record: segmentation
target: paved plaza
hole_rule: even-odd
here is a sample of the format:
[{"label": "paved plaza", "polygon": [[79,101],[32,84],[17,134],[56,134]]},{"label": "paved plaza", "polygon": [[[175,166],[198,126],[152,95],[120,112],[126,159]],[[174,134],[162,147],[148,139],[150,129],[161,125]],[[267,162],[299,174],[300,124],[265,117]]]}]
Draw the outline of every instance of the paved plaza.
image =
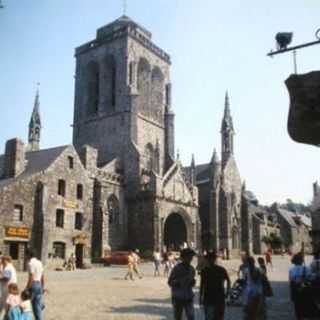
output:
[{"label": "paved plaza", "polygon": [[[149,320],[172,319],[172,313],[168,286],[165,278],[154,278],[152,274],[152,264],[144,264],[141,268],[144,274],[144,278],[133,281],[126,281],[122,278],[127,270],[123,267],[115,267],[97,268],[89,270],[78,270],[74,272],[46,272],[48,292],[45,297],[46,309],[45,320],[83,320],[88,319],[107,320]],[[288,293],[287,272],[289,264],[289,258],[274,258],[275,270],[269,272],[275,296],[268,301],[269,319],[276,320],[290,320],[294,318]],[[240,307],[228,307],[225,319],[230,320],[241,319],[242,311]],[[227,262],[227,266],[233,275],[238,262]],[[196,305],[197,315],[196,319],[202,319],[198,303]],[[20,275],[20,283],[24,283],[25,275]],[[197,286],[200,280],[197,279]]]}]

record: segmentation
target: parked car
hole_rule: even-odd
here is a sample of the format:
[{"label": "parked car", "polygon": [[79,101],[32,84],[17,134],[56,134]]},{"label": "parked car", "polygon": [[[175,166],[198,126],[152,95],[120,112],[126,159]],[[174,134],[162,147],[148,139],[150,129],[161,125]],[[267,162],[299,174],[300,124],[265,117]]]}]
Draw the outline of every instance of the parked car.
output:
[{"label": "parked car", "polygon": [[113,251],[115,252],[111,252],[103,257],[102,259],[104,263],[106,266],[113,265],[127,265],[128,261],[128,254],[130,254],[126,251]]}]

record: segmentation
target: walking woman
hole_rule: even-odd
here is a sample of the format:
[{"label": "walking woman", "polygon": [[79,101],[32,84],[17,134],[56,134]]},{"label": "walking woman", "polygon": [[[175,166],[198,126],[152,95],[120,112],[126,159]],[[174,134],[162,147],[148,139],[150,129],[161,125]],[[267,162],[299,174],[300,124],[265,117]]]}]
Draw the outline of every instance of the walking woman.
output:
[{"label": "walking woman", "polygon": [[244,310],[243,308],[244,314],[244,320],[266,320],[266,313],[264,301],[263,286],[262,279],[262,275],[259,269],[255,265],[255,260],[253,257],[249,257],[247,260],[248,267],[246,268],[245,275],[246,285],[244,291]]}]

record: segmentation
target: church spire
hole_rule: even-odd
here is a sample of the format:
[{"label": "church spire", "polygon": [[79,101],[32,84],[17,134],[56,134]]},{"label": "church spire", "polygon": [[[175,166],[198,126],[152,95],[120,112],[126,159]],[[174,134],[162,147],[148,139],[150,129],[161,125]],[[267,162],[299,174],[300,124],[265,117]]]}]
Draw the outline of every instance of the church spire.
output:
[{"label": "church spire", "polygon": [[234,146],[233,142],[234,132],[233,122],[230,109],[230,104],[229,99],[228,92],[226,92],[225,99],[224,115],[222,121],[221,129],[222,145],[222,164],[224,165],[231,156],[233,155],[234,151]]},{"label": "church spire", "polygon": [[39,150],[40,146],[40,141],[41,125],[40,110],[39,89],[38,87],[37,89],[34,104],[34,105],[31,117],[29,124],[29,130],[28,143],[29,141],[28,150],[31,151],[35,151]]}]

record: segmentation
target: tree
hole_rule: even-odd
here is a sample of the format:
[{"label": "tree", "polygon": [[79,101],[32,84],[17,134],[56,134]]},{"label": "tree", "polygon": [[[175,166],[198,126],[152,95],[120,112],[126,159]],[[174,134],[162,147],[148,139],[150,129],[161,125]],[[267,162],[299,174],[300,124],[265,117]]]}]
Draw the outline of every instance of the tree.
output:
[{"label": "tree", "polygon": [[280,237],[280,236],[275,233],[270,233],[270,235],[262,237],[262,242],[263,242],[267,245],[271,246],[272,249],[280,249],[282,246],[282,241]]}]

